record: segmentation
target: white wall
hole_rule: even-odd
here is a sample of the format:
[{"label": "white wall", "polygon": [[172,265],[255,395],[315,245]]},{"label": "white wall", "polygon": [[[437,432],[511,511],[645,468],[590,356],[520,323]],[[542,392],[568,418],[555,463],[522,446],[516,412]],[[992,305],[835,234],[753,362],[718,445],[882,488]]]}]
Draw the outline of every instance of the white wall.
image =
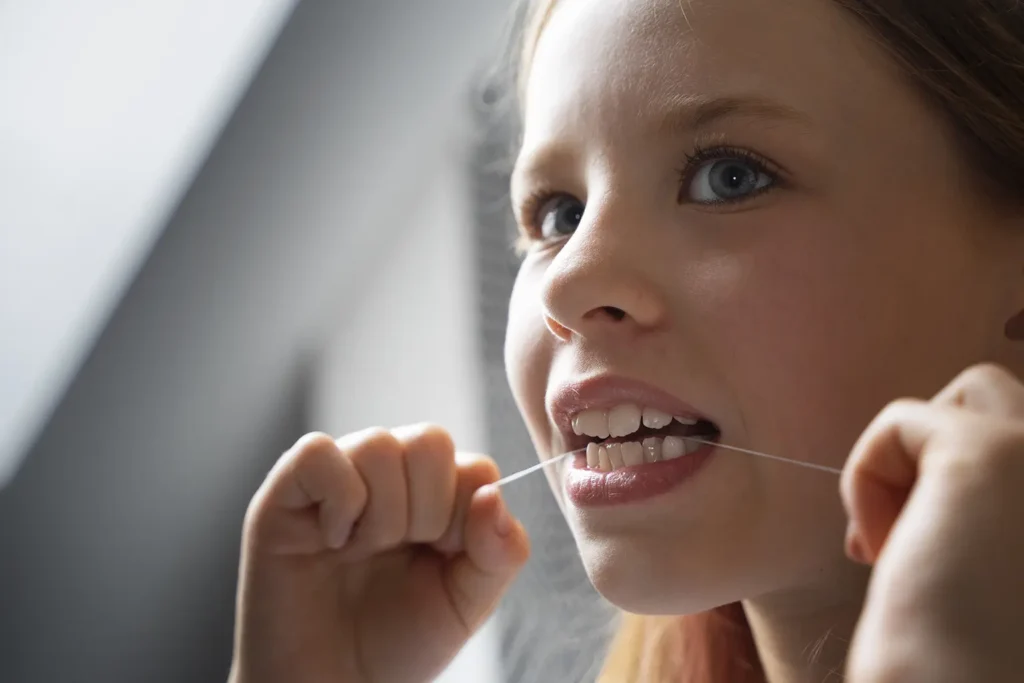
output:
[{"label": "white wall", "polygon": [[[398,203],[382,216],[380,230],[390,235],[385,248],[364,254],[368,262],[345,304],[333,313],[328,340],[314,374],[310,427],[338,435],[371,426],[389,427],[424,421],[436,422],[450,430],[459,449],[484,452],[486,445],[476,297],[474,291],[473,236],[469,216],[463,152],[466,126],[452,125],[451,140],[440,147],[417,194]],[[500,679],[497,633],[493,621],[476,636],[439,680],[444,683],[498,683]]]},{"label": "white wall", "polygon": [[0,341],[0,488],[5,484],[68,384],[206,156],[296,0],[183,0],[136,3],[119,0],[0,2],[0,201]]}]

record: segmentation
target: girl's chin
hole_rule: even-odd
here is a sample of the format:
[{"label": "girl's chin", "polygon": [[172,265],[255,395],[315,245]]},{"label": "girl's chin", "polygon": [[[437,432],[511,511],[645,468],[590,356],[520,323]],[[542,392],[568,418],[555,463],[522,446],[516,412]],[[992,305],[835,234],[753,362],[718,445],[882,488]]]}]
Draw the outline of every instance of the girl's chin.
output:
[{"label": "girl's chin", "polygon": [[[646,551],[636,543],[618,544],[613,541],[576,538],[588,577],[595,588],[610,603],[627,612],[638,614],[663,615],[680,615],[698,613],[748,597],[740,588],[745,582],[742,577],[732,577],[728,568],[707,564],[695,565],[691,562],[670,561],[663,545]],[[679,555],[690,555],[680,550]]]}]

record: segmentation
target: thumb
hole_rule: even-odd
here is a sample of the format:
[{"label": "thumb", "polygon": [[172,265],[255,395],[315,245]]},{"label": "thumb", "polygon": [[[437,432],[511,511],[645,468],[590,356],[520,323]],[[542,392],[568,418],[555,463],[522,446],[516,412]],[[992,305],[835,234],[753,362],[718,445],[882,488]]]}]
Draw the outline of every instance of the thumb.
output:
[{"label": "thumb", "polygon": [[465,551],[451,559],[445,577],[449,596],[454,608],[470,631],[475,631],[493,611],[502,596],[528,558],[530,550],[528,537],[522,525],[511,516],[497,488],[485,485],[474,493],[469,503],[464,531]]},{"label": "thumb", "polygon": [[852,451],[841,478],[841,495],[849,520],[846,541],[847,553],[852,559],[872,565],[881,553],[892,529],[908,501],[917,482],[929,444],[936,436],[951,410],[921,401],[906,399],[892,403],[876,417],[862,435]]}]

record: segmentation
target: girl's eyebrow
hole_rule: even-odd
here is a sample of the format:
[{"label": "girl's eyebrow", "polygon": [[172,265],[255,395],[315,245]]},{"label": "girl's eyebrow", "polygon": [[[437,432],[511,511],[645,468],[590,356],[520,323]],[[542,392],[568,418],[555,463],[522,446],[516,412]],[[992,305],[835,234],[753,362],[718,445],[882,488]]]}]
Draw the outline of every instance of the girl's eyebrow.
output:
[{"label": "girl's eyebrow", "polygon": [[[807,128],[812,128],[812,121],[805,113],[767,98],[754,95],[740,96],[723,96],[710,98],[699,96],[685,96],[668,99],[664,104],[651,107],[648,113],[641,114],[654,137],[674,136],[689,134],[723,120],[735,117],[774,122],[792,123]],[[562,142],[547,142],[533,149],[523,149],[516,160],[512,174],[513,196],[517,187],[527,185],[535,177],[548,177],[558,169],[569,166],[578,159],[576,151],[569,144]]]},{"label": "girl's eyebrow", "polygon": [[692,96],[675,98],[662,108],[656,109],[650,118],[653,123],[653,131],[655,135],[689,133],[711,125],[726,118],[739,117],[762,119],[793,123],[809,127],[812,121],[805,113],[767,98],[753,96],[725,96],[710,98]]},{"label": "girl's eyebrow", "polygon": [[521,150],[515,162],[511,176],[512,198],[515,202],[518,188],[528,186],[537,178],[548,178],[567,168],[571,168],[578,159],[578,153],[568,144],[561,142],[548,142],[536,148]]}]

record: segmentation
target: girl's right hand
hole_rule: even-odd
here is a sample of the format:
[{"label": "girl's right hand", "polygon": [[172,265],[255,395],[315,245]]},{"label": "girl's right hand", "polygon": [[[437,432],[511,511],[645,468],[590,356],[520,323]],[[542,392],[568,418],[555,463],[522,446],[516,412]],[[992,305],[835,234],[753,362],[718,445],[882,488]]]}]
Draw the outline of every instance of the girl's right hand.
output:
[{"label": "girl's right hand", "polygon": [[496,490],[486,486],[500,476],[494,462],[482,456],[457,456],[450,436],[440,428],[422,425],[391,430],[373,429],[348,435],[337,441],[319,433],[304,437],[278,461],[251,502],[245,519],[231,682],[236,683],[304,682],[373,683],[419,683],[436,678],[491,612],[530,553],[526,531],[510,515]]}]

